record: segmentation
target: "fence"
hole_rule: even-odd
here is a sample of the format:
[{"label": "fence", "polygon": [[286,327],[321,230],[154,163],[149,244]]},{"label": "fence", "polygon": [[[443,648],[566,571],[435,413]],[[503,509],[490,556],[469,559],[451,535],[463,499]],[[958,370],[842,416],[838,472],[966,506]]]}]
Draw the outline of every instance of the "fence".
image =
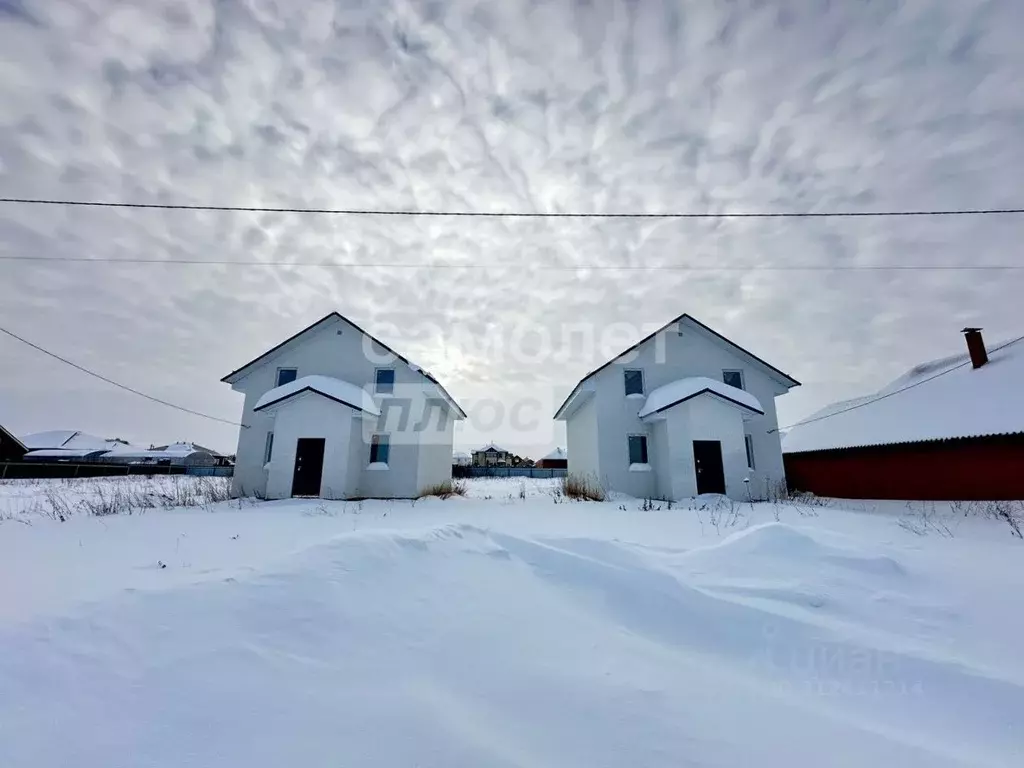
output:
[{"label": "fence", "polygon": [[535,467],[459,466],[453,466],[452,471],[455,478],[509,477],[523,477],[545,479],[564,477],[567,473],[566,469],[541,468]]},{"label": "fence", "polygon": [[185,469],[185,474],[192,476],[229,477],[233,476],[234,466],[187,466]]},{"label": "fence", "polygon": [[120,476],[141,475],[145,476],[158,475],[174,475],[229,476],[233,475],[233,467],[191,467],[168,465],[81,462],[49,462],[32,461],[28,462],[0,462],[0,479],[33,479]]}]

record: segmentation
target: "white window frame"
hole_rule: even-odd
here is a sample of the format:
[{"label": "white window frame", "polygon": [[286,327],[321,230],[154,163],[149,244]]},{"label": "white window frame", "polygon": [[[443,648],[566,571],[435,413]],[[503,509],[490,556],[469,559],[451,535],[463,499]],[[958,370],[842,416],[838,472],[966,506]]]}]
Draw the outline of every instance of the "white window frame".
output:
[{"label": "white window frame", "polygon": [[630,453],[630,439],[635,437],[639,438],[643,438],[646,456],[646,462],[639,462],[639,466],[650,466],[650,440],[648,435],[644,433],[627,433],[626,450],[627,466],[633,466],[638,465],[633,462]]},{"label": "white window frame", "polygon": [[624,394],[626,387],[626,377],[628,373],[640,373],[641,388],[639,392],[627,393],[624,395],[627,397],[640,397],[645,395],[646,391],[646,383],[644,371],[642,368],[623,368],[623,376]]},{"label": "white window frame", "polygon": [[748,469],[753,471],[756,470],[756,461],[754,451],[754,447],[753,436],[750,434],[745,434],[744,439]]},{"label": "white window frame", "polygon": [[[375,369],[374,378],[374,394],[390,396],[394,394],[394,390],[397,380],[396,368],[392,366],[376,367]],[[386,392],[379,389],[378,374],[382,371],[390,371],[393,373],[393,377],[391,385],[391,390]]]},{"label": "white window frame", "polygon": [[722,380],[725,384],[725,374],[730,373],[734,373],[739,374],[740,380],[740,385],[739,389],[746,391],[744,370],[740,369],[722,369]]},{"label": "white window frame", "polygon": [[291,366],[286,366],[284,367],[279,367],[276,369],[275,380],[275,387],[282,386],[284,385],[280,383],[280,376],[282,371],[293,371],[296,373],[294,381],[298,379],[298,371],[297,367]]}]

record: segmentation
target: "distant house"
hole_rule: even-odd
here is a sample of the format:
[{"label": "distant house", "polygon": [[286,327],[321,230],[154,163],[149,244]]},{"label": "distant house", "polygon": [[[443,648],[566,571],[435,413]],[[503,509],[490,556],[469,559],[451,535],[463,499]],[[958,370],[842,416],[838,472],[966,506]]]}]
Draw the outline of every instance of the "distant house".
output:
[{"label": "distant house", "polygon": [[724,494],[734,499],[763,498],[769,489],[785,481],[774,399],[800,384],[795,379],[685,313],[587,375],[574,387],[553,418],[566,421],[568,472],[592,479],[606,489],[641,497],[677,500],[707,493]]},{"label": "distant house", "polygon": [[472,466],[492,467],[497,466],[502,467],[513,466],[515,458],[515,454],[492,443],[473,451],[472,456]]},{"label": "distant house", "polygon": [[540,459],[536,462],[536,466],[540,468],[555,469],[567,469],[568,463],[567,454],[565,450],[559,447],[553,451]]},{"label": "distant house", "polygon": [[102,455],[100,461],[123,464],[170,466],[224,466],[224,457],[210,450],[190,443],[175,443],[148,449],[127,445],[118,446]]},{"label": "distant house", "polygon": [[128,445],[123,441],[103,438],[80,431],[72,430],[53,430],[25,435],[21,440],[28,450],[24,457],[25,461],[68,462],[99,461],[104,454],[111,450]]},{"label": "distant house", "polygon": [[979,328],[965,328],[967,353],[922,363],[874,394],[830,405],[787,431],[783,444],[787,478],[791,487],[830,497],[913,500],[1024,500],[1024,340],[998,345],[988,353]]},{"label": "distant house", "polygon": [[472,457],[469,453],[463,452],[453,452],[452,465],[461,467],[472,466]]},{"label": "distant house", "polygon": [[0,461],[20,461],[28,450],[27,446],[20,440],[1,425],[0,426]]}]

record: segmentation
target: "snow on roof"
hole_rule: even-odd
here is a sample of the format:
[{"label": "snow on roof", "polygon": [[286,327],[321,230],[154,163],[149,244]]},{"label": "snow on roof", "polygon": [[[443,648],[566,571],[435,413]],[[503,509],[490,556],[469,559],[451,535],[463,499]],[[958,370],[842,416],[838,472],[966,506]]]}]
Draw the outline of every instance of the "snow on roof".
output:
[{"label": "snow on roof", "polygon": [[79,432],[72,430],[53,430],[25,435],[20,439],[24,445],[31,450],[36,449],[45,449],[60,448],[66,442]]},{"label": "snow on roof", "polygon": [[567,454],[565,450],[560,447],[556,447],[554,450],[540,459],[541,461],[548,460],[567,460]]},{"label": "snow on roof", "polygon": [[789,429],[783,441],[783,452],[789,453],[1024,432],[1024,340],[1017,340],[989,350],[989,363],[975,370],[966,354],[934,360],[917,366],[873,395],[834,403]]},{"label": "snow on roof", "polygon": [[101,448],[53,449],[45,449],[31,450],[25,454],[25,457],[32,458],[80,458],[105,453],[105,448]]},{"label": "snow on roof", "polygon": [[756,397],[746,391],[707,377],[687,377],[656,388],[648,395],[638,415],[642,418],[652,415],[703,394],[712,394],[740,407],[762,414],[764,410]]},{"label": "snow on roof", "polygon": [[62,449],[103,450],[124,444],[117,441],[74,430],[53,430],[26,435],[22,440],[23,444],[31,450],[40,449]]},{"label": "snow on roof", "polygon": [[198,452],[203,453],[208,453],[215,456],[221,456],[218,452],[194,443],[188,442],[177,442],[166,445],[160,446],[155,446],[152,450],[178,454],[186,455]]},{"label": "snow on roof", "polygon": [[280,402],[305,391],[311,391],[374,416],[379,416],[380,412],[371,395],[365,390],[349,382],[336,378],[319,375],[312,375],[302,377],[267,391],[256,403],[253,411],[258,411]]},{"label": "snow on roof", "polygon": [[492,443],[491,443],[473,451],[475,453],[492,451],[500,453],[511,453],[511,452]]},{"label": "snow on roof", "polygon": [[453,458],[463,458],[467,459],[471,458],[470,454],[462,451],[453,451]]},{"label": "snow on roof", "polygon": [[[157,454],[163,453],[158,449],[150,449],[144,446],[125,444],[119,444],[112,448],[103,455],[107,457],[136,458],[149,456],[158,457]],[[175,453],[168,453],[167,456],[181,457],[189,454],[177,452]]]}]

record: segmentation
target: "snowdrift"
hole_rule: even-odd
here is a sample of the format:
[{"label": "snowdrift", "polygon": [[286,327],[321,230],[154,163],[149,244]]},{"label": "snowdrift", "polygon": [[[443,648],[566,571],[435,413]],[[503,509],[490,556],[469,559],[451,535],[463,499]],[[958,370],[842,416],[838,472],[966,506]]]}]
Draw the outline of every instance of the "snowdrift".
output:
[{"label": "snowdrift", "polygon": [[897,613],[867,624],[880,591],[900,595],[909,609],[923,580],[895,558],[844,546],[782,524],[755,527],[710,547],[687,551],[639,546],[596,536],[536,536],[454,523],[413,531],[371,531],[345,534],[260,570],[156,591],[122,592],[63,617],[41,618],[0,629],[0,764],[14,766],[311,766],[739,766],[1003,766],[1022,744],[1015,720],[1024,707],[1024,688],[966,661],[900,640],[913,616]]}]

